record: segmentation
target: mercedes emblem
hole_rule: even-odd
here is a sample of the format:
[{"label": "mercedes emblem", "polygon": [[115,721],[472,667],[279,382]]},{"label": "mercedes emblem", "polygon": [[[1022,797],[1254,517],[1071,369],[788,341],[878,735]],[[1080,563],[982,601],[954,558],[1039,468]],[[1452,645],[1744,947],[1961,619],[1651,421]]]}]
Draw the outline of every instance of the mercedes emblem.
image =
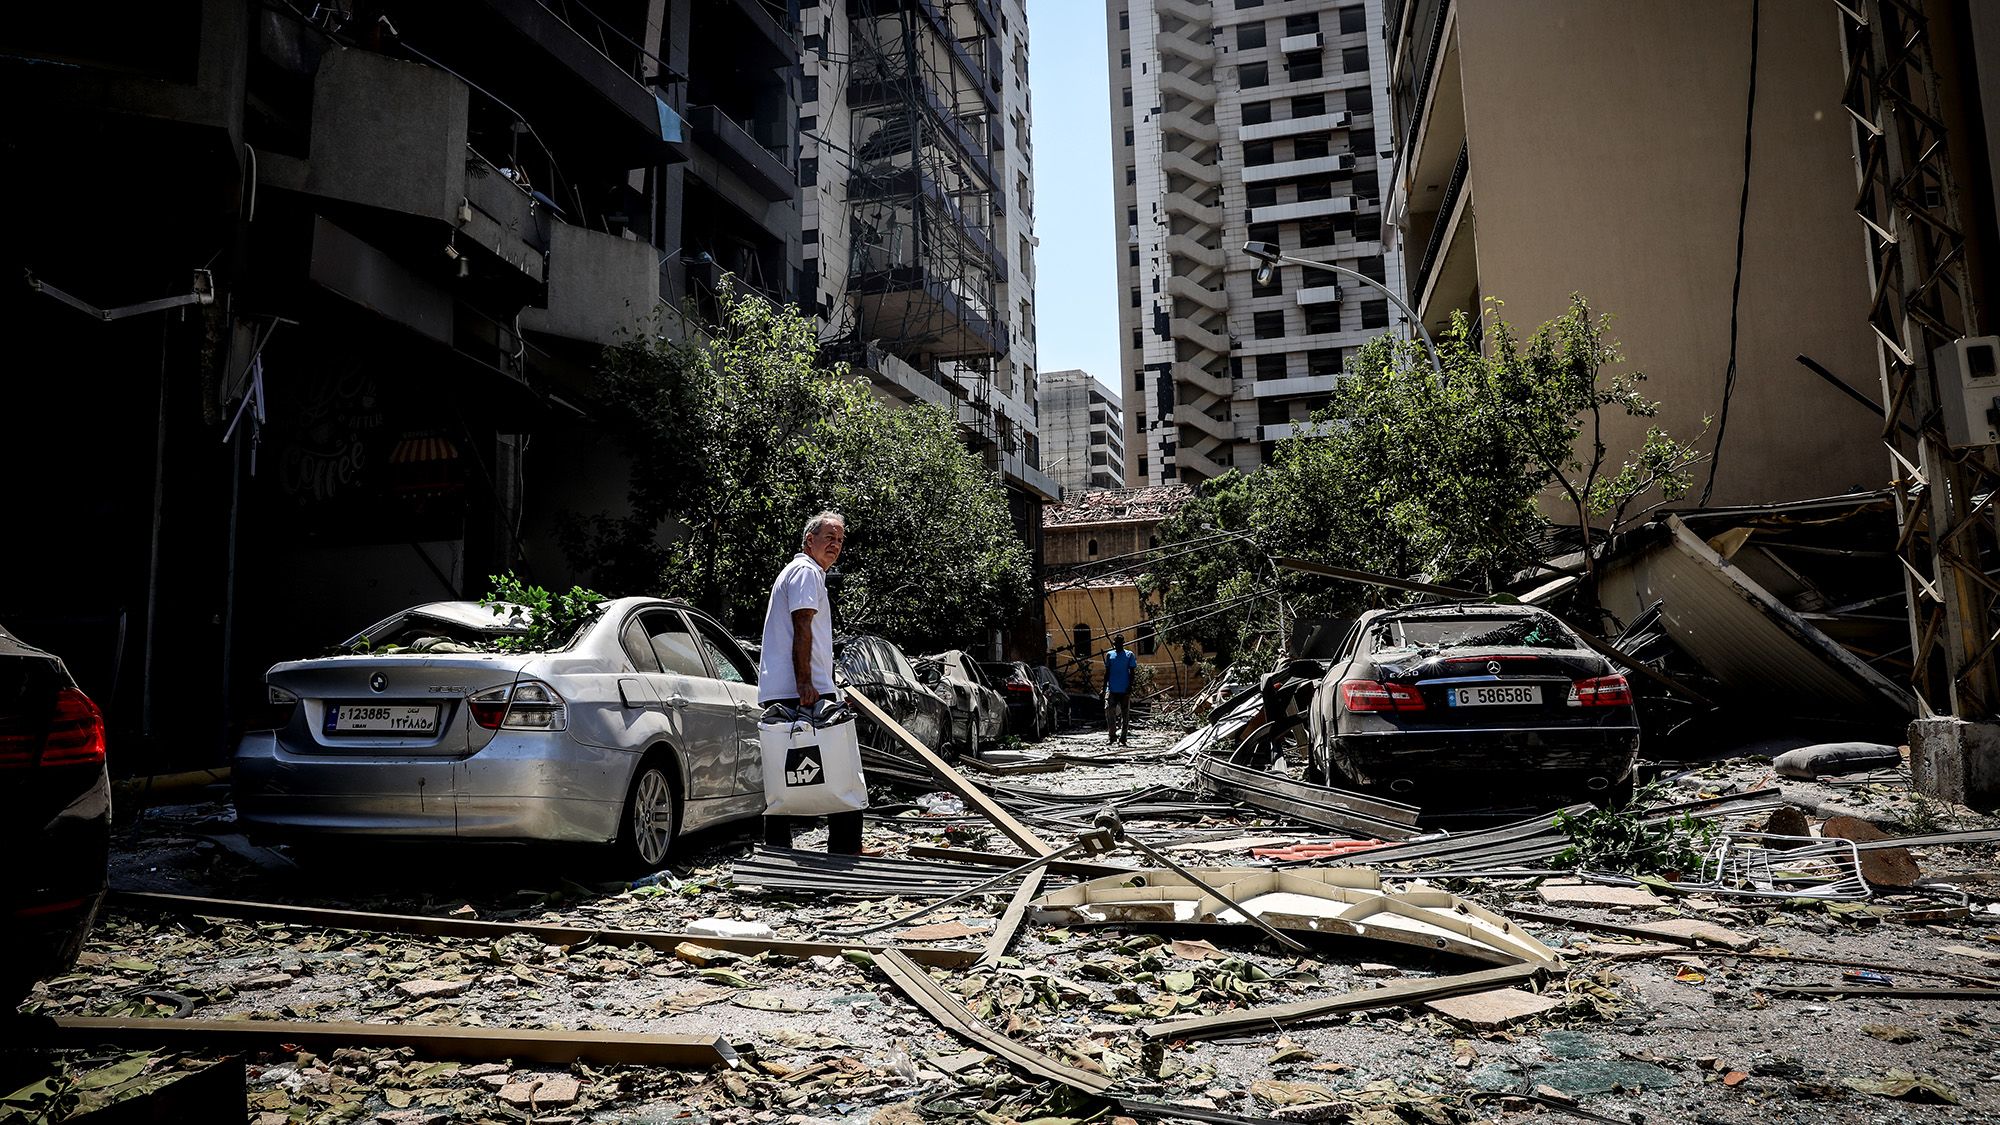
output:
[{"label": "mercedes emblem", "polygon": [[[387,686],[386,676],[381,672],[377,672],[371,675],[369,682],[370,689],[377,693],[381,693],[385,691]],[[1497,664],[1494,669],[1497,671]]]},{"label": "mercedes emblem", "polygon": [[[1490,675],[1498,676],[1501,672],[1502,668],[1501,662],[1497,661],[1489,661],[1487,665],[1487,670]],[[382,689],[378,686],[376,690],[380,691]]]}]

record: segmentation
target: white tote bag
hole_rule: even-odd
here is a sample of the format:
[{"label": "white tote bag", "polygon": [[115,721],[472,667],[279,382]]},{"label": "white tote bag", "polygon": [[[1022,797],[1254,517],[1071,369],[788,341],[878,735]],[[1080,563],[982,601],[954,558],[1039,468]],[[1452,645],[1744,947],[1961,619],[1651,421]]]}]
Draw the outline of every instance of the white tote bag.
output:
[{"label": "white tote bag", "polygon": [[767,815],[816,816],[867,809],[868,797],[855,721],[851,715],[824,727],[807,722],[762,722],[759,726]]}]

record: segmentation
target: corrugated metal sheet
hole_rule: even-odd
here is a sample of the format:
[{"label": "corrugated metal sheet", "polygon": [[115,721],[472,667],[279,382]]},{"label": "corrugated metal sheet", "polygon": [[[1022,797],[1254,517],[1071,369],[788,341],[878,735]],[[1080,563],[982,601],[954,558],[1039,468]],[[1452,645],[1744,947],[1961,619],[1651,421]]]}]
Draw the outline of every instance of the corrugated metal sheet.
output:
[{"label": "corrugated metal sheet", "polygon": [[1671,538],[1606,564],[1599,583],[1603,607],[1628,621],[1656,602],[1663,603],[1663,623],[1674,643],[1737,694],[1770,698],[1801,714],[1878,719],[1915,714],[1914,698],[1812,625],[1715,552],[1676,516],[1666,519]]}]

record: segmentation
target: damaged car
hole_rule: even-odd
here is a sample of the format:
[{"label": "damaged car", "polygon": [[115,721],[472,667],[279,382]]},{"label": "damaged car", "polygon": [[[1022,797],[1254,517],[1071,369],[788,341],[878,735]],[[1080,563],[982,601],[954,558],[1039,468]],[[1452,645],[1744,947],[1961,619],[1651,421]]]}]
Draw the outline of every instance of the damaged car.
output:
[{"label": "damaged car", "polygon": [[[917,672],[900,648],[882,637],[862,635],[840,639],[834,648],[844,686],[859,690],[928,749],[943,755],[951,726],[949,706],[939,694],[919,680]],[[877,751],[900,756],[901,748],[887,730],[865,716],[860,721],[859,734],[863,742]]]},{"label": "damaged car", "polygon": [[332,656],[276,664],[265,676],[275,728],[246,733],[235,754],[232,780],[239,819],[257,836],[319,842],[353,837],[561,842],[613,847],[623,864],[652,870],[665,864],[677,835],[708,825],[761,814],[764,808],[755,665],[717,622],[681,603],[642,597],[605,602],[569,636],[545,641],[537,651],[511,651],[530,636],[531,616],[522,607],[445,601],[406,609],[347,640]]},{"label": "damaged car", "polygon": [[917,669],[924,682],[947,700],[950,710],[950,743],[964,753],[977,757],[982,746],[996,744],[1006,733],[1007,708],[1002,696],[992,685],[976,660],[962,650],[950,650],[922,658]]},{"label": "damaged car", "polygon": [[1308,725],[1313,770],[1328,784],[1389,793],[1411,799],[1497,794],[1576,795],[1615,801],[1631,788],[1640,734],[1627,677],[1552,615],[1532,607],[1497,603],[1419,604],[1364,614],[1350,630],[1314,693]]}]

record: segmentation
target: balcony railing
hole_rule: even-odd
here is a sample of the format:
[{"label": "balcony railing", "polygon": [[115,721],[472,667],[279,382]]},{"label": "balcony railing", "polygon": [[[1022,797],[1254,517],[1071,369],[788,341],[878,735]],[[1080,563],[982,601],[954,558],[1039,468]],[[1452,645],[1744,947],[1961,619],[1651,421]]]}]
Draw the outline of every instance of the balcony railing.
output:
[{"label": "balcony railing", "polygon": [[1443,28],[1451,8],[1451,0],[1438,0],[1437,9],[1430,33],[1428,50],[1418,78],[1410,120],[1403,134],[1405,146],[1414,145],[1426,107],[1426,103],[1435,65],[1443,44]]},{"label": "balcony railing", "polygon": [[1429,276],[1435,265],[1451,225],[1451,218],[1469,169],[1469,142],[1461,142],[1461,148],[1448,183],[1424,254],[1411,282],[1410,301],[1414,307],[1421,298]]}]

